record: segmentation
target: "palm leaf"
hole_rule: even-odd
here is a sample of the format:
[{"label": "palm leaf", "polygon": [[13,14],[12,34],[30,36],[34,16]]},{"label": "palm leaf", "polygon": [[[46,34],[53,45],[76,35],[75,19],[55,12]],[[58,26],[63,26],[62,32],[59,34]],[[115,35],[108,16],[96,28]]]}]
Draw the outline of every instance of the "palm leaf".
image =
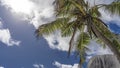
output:
[{"label": "palm leaf", "polygon": [[66,24],[68,24],[66,23],[70,20],[67,18],[59,18],[54,21],[50,23],[46,24],[44,24],[40,26],[39,27],[36,31],[37,36],[42,36],[44,33],[44,35],[48,35],[55,31],[56,30],[60,29],[60,28]]},{"label": "palm leaf", "polygon": [[65,25],[61,28],[61,31],[62,37],[72,36],[72,35],[74,32],[75,22],[73,21],[74,22],[70,22]]},{"label": "palm leaf", "polygon": [[78,50],[81,50],[81,46],[85,46],[84,47],[90,42],[90,38],[88,34],[84,32],[82,33],[81,33],[77,41],[78,42],[77,46],[78,44]]},{"label": "palm leaf", "polygon": [[82,64],[85,60],[85,52],[87,48],[88,50],[87,46],[90,41],[90,38],[88,34],[84,32],[82,32],[79,36],[77,40],[77,49],[80,55],[80,64]]},{"label": "palm leaf", "polygon": [[92,7],[90,10],[89,8],[89,13],[94,17],[100,17],[101,15],[100,11],[99,13],[99,8],[96,6]]},{"label": "palm leaf", "polygon": [[110,4],[104,6],[106,10],[107,10],[112,14],[116,14],[120,15],[120,1],[116,1],[118,2],[113,2]]},{"label": "palm leaf", "polygon": [[72,0],[69,1],[81,11],[83,15],[86,15],[85,10],[81,4],[79,4],[76,2]]},{"label": "palm leaf", "polygon": [[[63,1],[59,0],[54,1],[56,2],[56,8],[57,6],[56,10],[56,14],[57,16],[61,15],[65,15],[70,14],[71,11],[74,10],[75,6],[72,4],[67,0],[61,0]],[[61,6],[61,7],[60,8],[60,6]],[[58,9],[58,7],[59,7],[59,8]]]},{"label": "palm leaf", "polygon": [[113,43],[120,52],[120,44],[116,38],[115,40],[114,38]]}]

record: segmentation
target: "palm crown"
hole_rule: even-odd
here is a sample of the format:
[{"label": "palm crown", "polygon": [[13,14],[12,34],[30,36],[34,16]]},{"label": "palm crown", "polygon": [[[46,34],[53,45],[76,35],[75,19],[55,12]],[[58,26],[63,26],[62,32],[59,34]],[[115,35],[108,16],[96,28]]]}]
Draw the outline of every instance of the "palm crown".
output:
[{"label": "palm crown", "polygon": [[[48,35],[57,30],[61,30],[60,31],[63,37],[70,36],[71,38],[69,44],[69,49],[68,53],[70,56],[71,48],[73,47],[72,42],[73,44],[74,40],[78,40],[74,42],[76,42],[76,50],[79,54],[80,58],[80,63],[81,65],[84,61],[85,57],[85,52],[88,48],[87,49],[87,45],[90,41],[90,39],[96,39],[100,42],[102,42],[110,48],[120,61],[120,46],[118,41],[115,36],[117,36],[111,32],[108,28],[106,24],[100,19],[101,13],[99,11],[100,7],[101,8],[105,10],[106,10],[112,14],[119,14],[120,16],[120,1],[118,0],[116,0],[109,4],[102,4],[91,6],[90,6],[89,2],[88,2],[84,0],[55,0],[54,2],[55,8],[56,20],[50,23],[41,25],[36,31],[37,36]],[[76,36],[74,35],[79,34],[77,38],[74,37]]]}]

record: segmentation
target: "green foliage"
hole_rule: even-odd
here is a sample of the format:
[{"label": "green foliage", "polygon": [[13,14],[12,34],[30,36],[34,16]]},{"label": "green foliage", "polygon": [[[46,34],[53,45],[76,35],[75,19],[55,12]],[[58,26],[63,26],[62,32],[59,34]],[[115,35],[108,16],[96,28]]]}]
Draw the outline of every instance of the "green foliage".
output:
[{"label": "green foliage", "polygon": [[[99,13],[99,9],[103,7],[112,14],[119,14],[120,16],[120,1],[118,0],[115,1],[110,4],[103,4],[95,5],[91,7],[90,6],[88,2],[84,0],[55,0],[54,4],[55,6],[55,10],[57,19],[54,21],[50,23],[44,24],[40,26],[39,27],[36,31],[37,36],[48,35],[57,30],[61,30],[60,31],[63,37],[65,37],[70,36],[71,38],[69,44],[69,49],[68,54],[70,54],[71,50],[71,49],[73,45],[74,40],[77,40],[75,45],[77,46],[76,49],[79,54],[80,58],[80,64],[82,64],[84,62],[85,58],[85,54],[86,50],[88,50],[87,46],[92,38],[97,39],[101,44],[109,46],[108,45],[108,43],[110,47],[112,47],[114,48],[111,48],[116,55],[120,56],[116,50],[120,50],[120,45],[115,36],[108,28],[106,24],[100,19],[101,13],[100,11]],[[78,31],[80,31],[78,38],[75,38],[75,36]],[[84,29],[87,28],[86,30]],[[114,47],[115,46],[115,49]]]},{"label": "green foliage", "polygon": [[93,7],[89,10],[90,14],[94,17],[100,17],[101,15],[101,14],[98,9],[99,9],[99,8],[95,6]]},{"label": "green foliage", "polygon": [[[90,40],[90,38],[88,34],[84,32],[80,34],[77,40],[77,50],[80,51],[81,51],[88,50],[87,45],[89,44]],[[84,49],[85,50],[83,50],[83,49]]]},{"label": "green foliage", "polygon": [[118,40],[114,39],[113,42],[113,43],[120,52],[120,42],[119,44]]},{"label": "green foliage", "polygon": [[90,41],[90,38],[88,34],[89,33],[83,32],[81,33],[80,34],[77,40],[77,48],[76,46],[78,53],[79,51],[80,59],[80,63],[81,65],[84,61],[85,63],[85,54],[86,50],[89,50],[87,46],[88,45]]},{"label": "green foliage", "polygon": [[57,30],[61,28],[66,24],[68,24],[66,23],[70,20],[67,18],[57,18],[56,20],[50,23],[46,24],[44,24],[40,26],[39,27],[36,31],[37,36],[42,36],[44,33],[44,35],[48,35]]},{"label": "green foliage", "polygon": [[120,16],[120,1],[116,1],[118,2],[113,2],[110,4],[104,6],[106,10],[107,10],[112,14],[119,14]]},{"label": "green foliage", "polygon": [[74,27],[73,27],[75,23],[73,22],[71,22],[67,24],[61,28],[61,32],[63,37],[71,36],[72,35],[74,31]]}]

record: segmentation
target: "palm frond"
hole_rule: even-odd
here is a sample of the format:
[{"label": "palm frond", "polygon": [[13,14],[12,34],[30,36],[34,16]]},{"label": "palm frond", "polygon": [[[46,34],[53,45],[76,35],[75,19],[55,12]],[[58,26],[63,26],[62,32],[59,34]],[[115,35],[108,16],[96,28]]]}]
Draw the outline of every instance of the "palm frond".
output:
[{"label": "palm frond", "polygon": [[81,11],[83,15],[86,15],[84,7],[80,4],[79,4],[76,2],[72,0],[69,0],[71,3]]},{"label": "palm frond", "polygon": [[66,23],[70,20],[67,18],[59,18],[54,21],[50,23],[46,24],[44,24],[40,26],[39,27],[36,31],[37,36],[42,36],[44,33],[44,35],[48,35],[55,31],[56,30],[60,29],[60,28],[66,24],[68,24]]},{"label": "palm frond", "polygon": [[55,4],[56,10],[56,14],[57,16],[61,15],[65,15],[70,14],[71,11],[75,9],[73,8],[77,8],[67,0],[56,0],[55,2],[56,6]]},{"label": "palm frond", "polygon": [[120,52],[120,44],[116,38],[115,40],[114,38],[113,43]]},{"label": "palm frond", "polygon": [[88,50],[87,45],[89,44],[90,40],[90,38],[88,34],[84,32],[82,32],[79,36],[77,40],[77,49],[79,53],[80,57],[80,64],[82,64],[85,60],[85,52],[87,48]]},{"label": "palm frond", "polygon": [[89,9],[89,14],[90,12],[91,16],[96,17],[100,17],[101,15],[100,11],[99,13],[99,8],[96,6],[93,7]]},{"label": "palm frond", "polygon": [[116,14],[120,15],[120,1],[116,1],[118,2],[113,2],[110,4],[104,6],[107,11],[108,9],[108,13],[109,12],[112,14]]},{"label": "palm frond", "polygon": [[80,36],[77,41],[78,42],[77,46],[78,44],[78,49],[82,50],[81,49],[81,46],[85,47],[90,41],[90,38],[88,34],[84,32],[80,34]]},{"label": "palm frond", "polygon": [[73,21],[74,22],[70,22],[65,25],[61,28],[61,31],[62,37],[72,36],[72,35],[74,32],[75,22]]},{"label": "palm frond", "polygon": [[56,5],[55,6],[56,11],[58,11],[66,5],[65,3],[68,3],[66,1],[68,0],[56,0],[52,3]]}]

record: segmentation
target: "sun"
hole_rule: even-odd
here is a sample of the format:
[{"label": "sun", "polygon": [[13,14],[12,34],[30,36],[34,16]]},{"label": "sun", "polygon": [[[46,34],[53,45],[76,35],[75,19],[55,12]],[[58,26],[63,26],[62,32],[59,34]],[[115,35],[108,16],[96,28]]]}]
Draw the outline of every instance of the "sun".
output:
[{"label": "sun", "polygon": [[32,11],[34,7],[34,3],[29,0],[2,0],[2,4],[5,5],[13,11],[17,13],[19,13],[30,14]]}]

